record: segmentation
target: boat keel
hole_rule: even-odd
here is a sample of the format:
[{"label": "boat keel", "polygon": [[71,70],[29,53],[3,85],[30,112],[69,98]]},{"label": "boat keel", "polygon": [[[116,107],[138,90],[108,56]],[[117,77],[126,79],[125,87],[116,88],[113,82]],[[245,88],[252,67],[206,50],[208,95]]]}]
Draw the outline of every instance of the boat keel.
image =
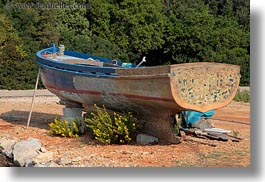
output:
[{"label": "boat keel", "polygon": [[144,133],[154,136],[160,139],[161,140],[175,144],[181,143],[181,137],[177,136],[177,133],[174,128],[174,124],[175,124],[172,116],[168,115],[161,115],[159,116],[149,117],[144,119],[145,122],[144,127]]}]

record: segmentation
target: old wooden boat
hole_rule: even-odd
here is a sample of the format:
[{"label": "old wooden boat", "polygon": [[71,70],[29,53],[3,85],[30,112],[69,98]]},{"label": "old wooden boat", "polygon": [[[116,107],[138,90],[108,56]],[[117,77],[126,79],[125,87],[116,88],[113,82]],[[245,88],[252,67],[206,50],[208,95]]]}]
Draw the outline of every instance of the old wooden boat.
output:
[{"label": "old wooden boat", "polygon": [[95,104],[114,110],[129,110],[137,112],[140,116],[148,122],[147,129],[152,134],[160,138],[178,142],[172,130],[172,123],[169,118],[179,112],[187,110],[191,110],[203,112],[223,107],[231,102],[237,91],[240,79],[240,67],[236,65],[208,62],[189,63],[159,66],[147,67],[130,64],[129,65],[119,61],[109,59],[67,50],[62,47],[58,48],[54,46],[41,50],[37,54],[36,62],[40,67],[41,80],[46,88],[60,98],[61,102],[68,107],[81,107],[86,109]]}]

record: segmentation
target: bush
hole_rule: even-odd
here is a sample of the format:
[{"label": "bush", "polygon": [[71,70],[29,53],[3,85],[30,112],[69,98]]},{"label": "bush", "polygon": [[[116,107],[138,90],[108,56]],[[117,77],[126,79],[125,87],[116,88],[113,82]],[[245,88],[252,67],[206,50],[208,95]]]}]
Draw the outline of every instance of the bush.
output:
[{"label": "bush", "polygon": [[92,112],[89,118],[85,118],[85,122],[87,123],[87,127],[91,129],[95,139],[102,142],[102,143],[109,144],[122,144],[130,142],[135,134],[140,131],[141,127],[139,121],[133,116],[131,112],[119,114],[115,112],[114,111],[112,116],[108,113],[105,107],[103,105],[103,108],[99,108],[98,106],[94,105],[95,109],[96,107],[97,112],[96,114]]},{"label": "bush", "polygon": [[80,133],[79,129],[81,122],[76,120],[72,120],[72,123],[68,123],[70,122],[66,120],[62,120],[57,117],[56,117],[53,122],[52,122],[48,124],[50,128],[50,132],[54,135],[66,137],[78,137]]},{"label": "bush", "polygon": [[246,92],[239,92],[239,94],[238,92],[234,98],[234,100],[238,102],[242,101],[248,103],[250,102],[250,93]]}]

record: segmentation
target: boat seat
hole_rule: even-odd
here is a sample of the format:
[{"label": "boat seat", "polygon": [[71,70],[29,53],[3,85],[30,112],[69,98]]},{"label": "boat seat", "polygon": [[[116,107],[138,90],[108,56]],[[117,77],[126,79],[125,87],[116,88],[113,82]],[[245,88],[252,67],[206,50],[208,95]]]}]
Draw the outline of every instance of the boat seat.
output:
[{"label": "boat seat", "polygon": [[116,65],[109,63],[102,62],[91,59],[64,59],[61,61],[66,62],[72,64],[90,65],[91,66],[99,66],[104,67],[102,66],[115,67],[119,66],[117,65]]},{"label": "boat seat", "polygon": [[74,64],[90,65],[97,66],[103,66],[103,62],[94,61],[90,60],[80,59],[63,59],[62,61],[67,63]]}]

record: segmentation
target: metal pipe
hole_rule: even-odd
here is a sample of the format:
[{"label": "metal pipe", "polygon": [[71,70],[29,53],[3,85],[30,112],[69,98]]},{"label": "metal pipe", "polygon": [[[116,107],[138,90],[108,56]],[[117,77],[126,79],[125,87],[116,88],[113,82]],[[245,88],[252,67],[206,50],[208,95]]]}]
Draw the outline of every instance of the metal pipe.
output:
[{"label": "metal pipe", "polygon": [[146,62],[146,57],[144,56],[142,60],[136,67],[137,69],[142,63]]}]

